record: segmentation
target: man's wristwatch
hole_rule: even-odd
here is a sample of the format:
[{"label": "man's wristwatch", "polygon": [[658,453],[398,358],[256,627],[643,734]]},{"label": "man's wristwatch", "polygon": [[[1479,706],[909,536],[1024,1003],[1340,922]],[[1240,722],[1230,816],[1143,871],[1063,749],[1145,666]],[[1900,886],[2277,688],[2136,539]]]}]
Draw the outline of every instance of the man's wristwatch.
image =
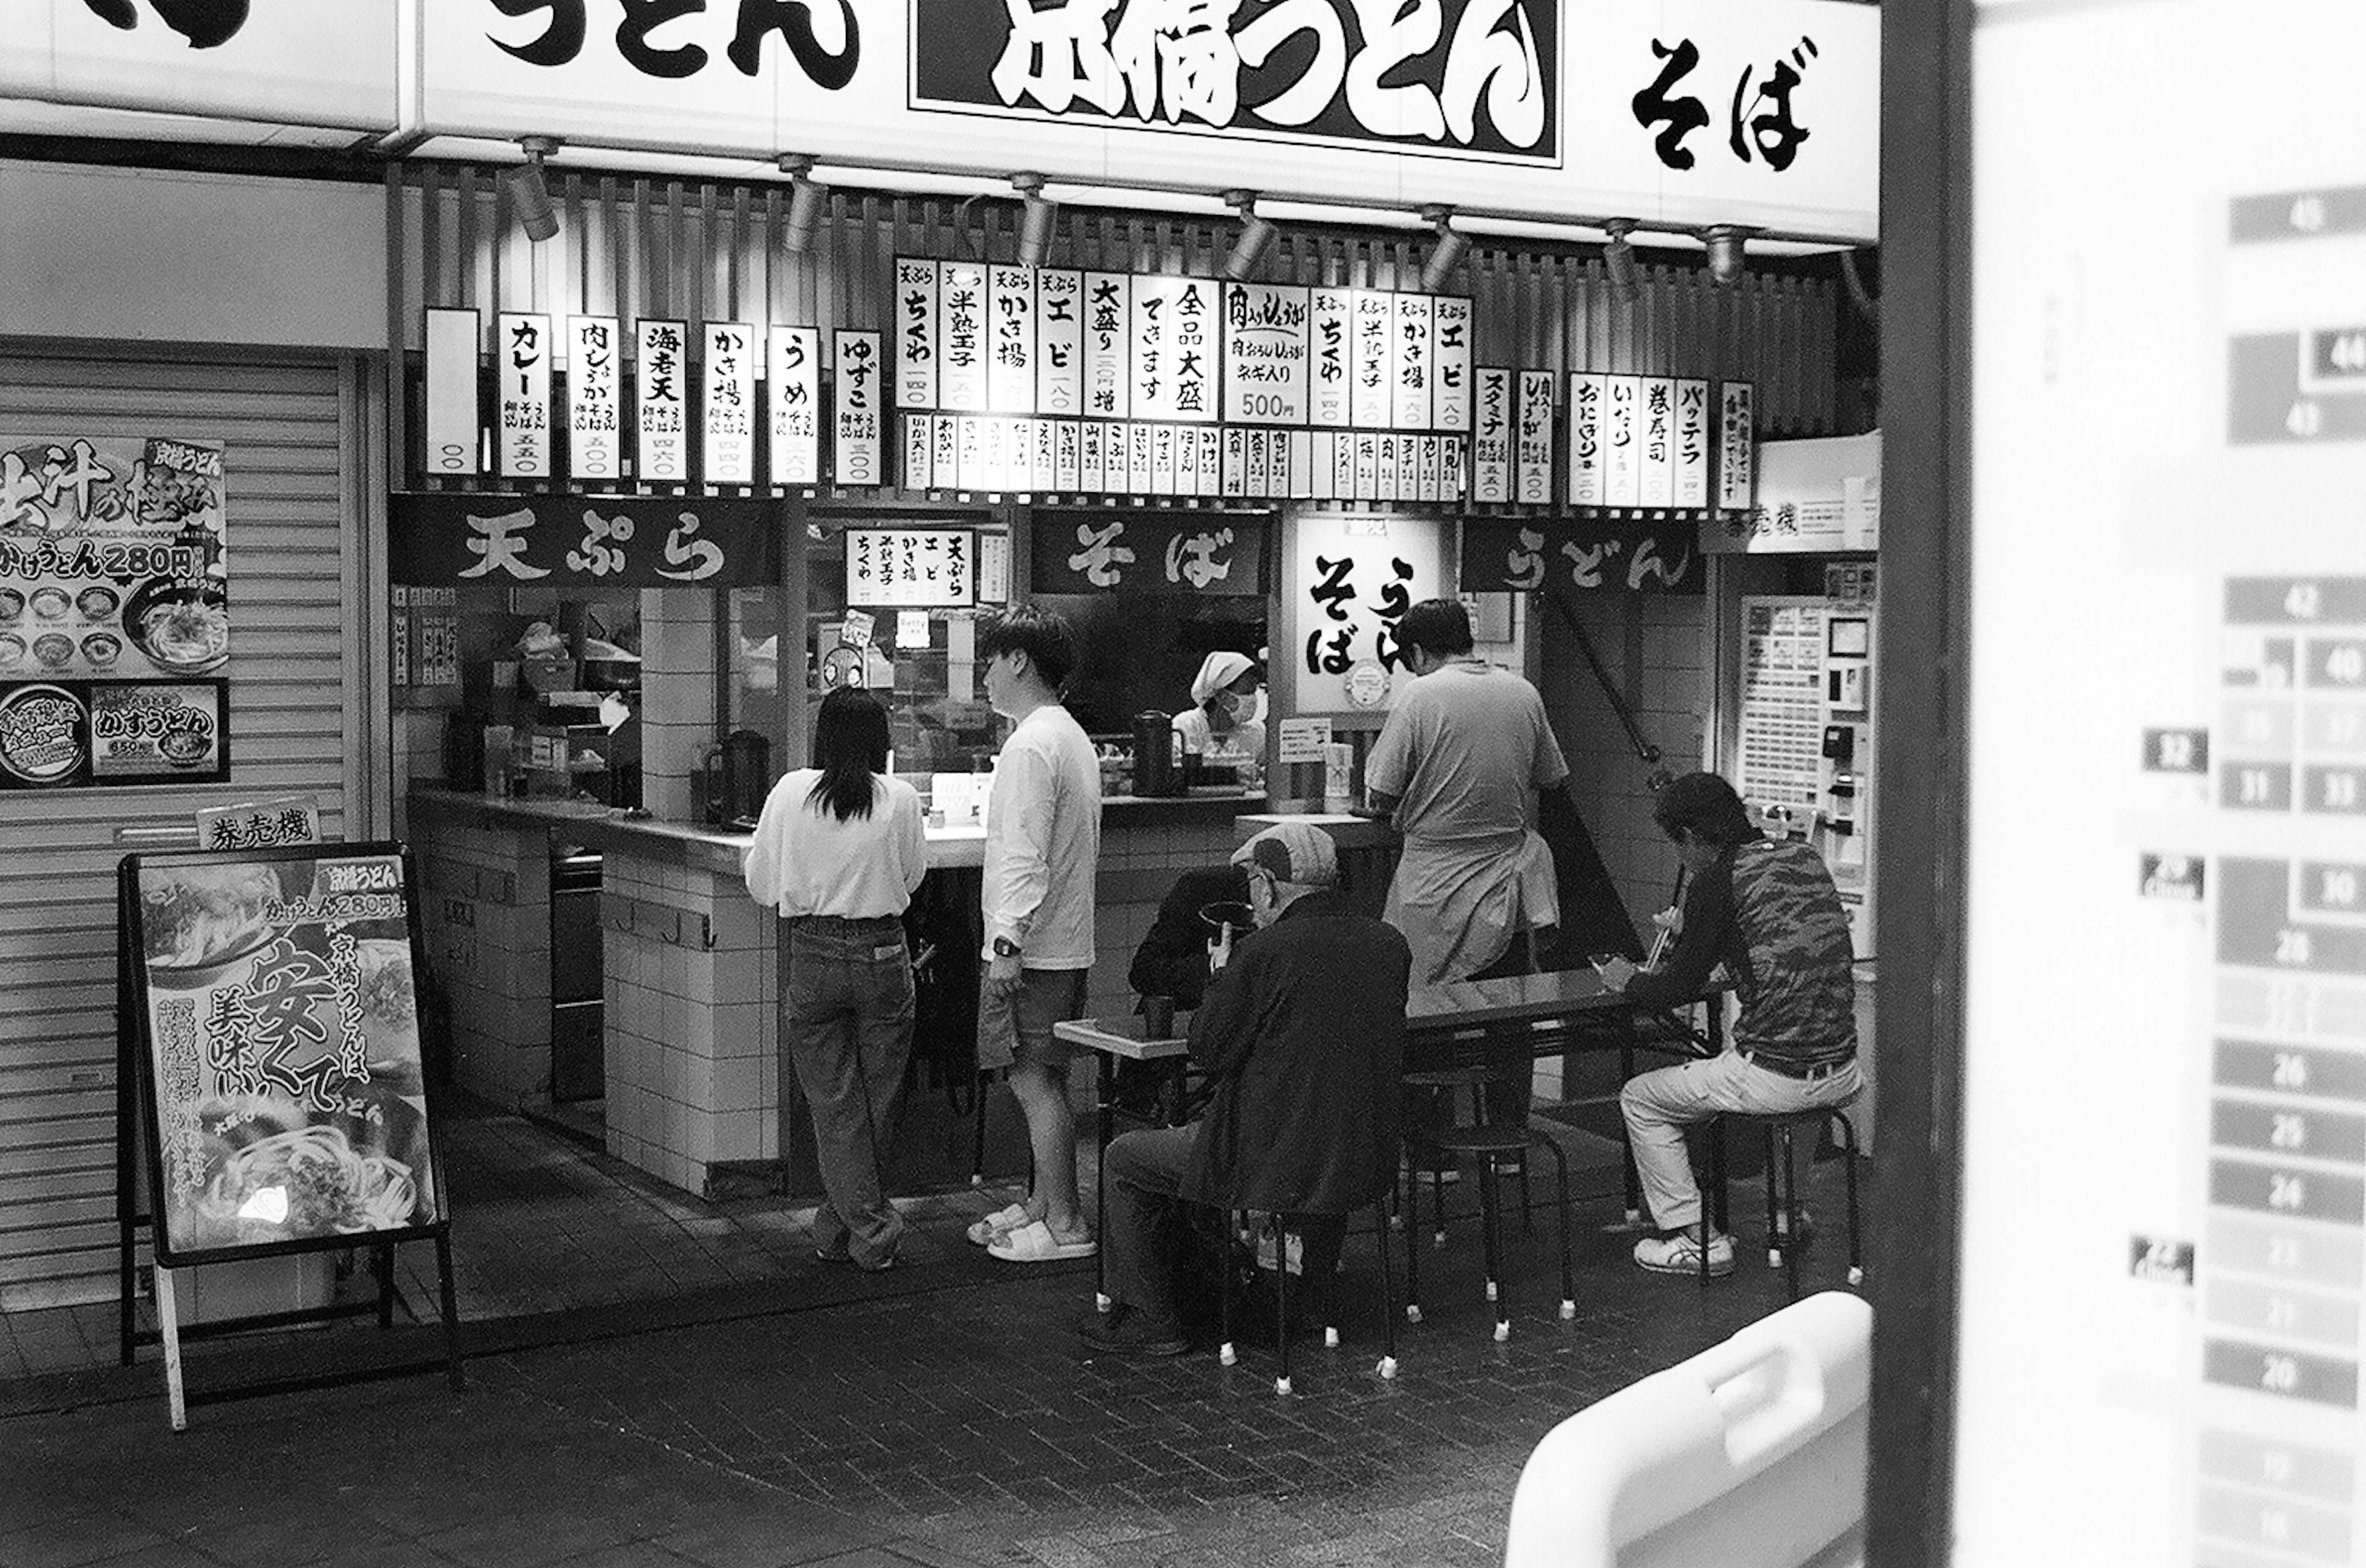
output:
[{"label": "man's wristwatch", "polygon": [[996,958],[1014,958],[1019,956],[1020,951],[1018,945],[1006,936],[997,936],[993,940],[992,950]]}]

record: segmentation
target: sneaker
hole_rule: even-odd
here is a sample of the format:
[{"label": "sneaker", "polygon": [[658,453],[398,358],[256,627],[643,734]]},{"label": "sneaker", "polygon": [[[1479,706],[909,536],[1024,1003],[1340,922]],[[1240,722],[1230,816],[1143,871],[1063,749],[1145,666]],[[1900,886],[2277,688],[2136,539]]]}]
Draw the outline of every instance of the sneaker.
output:
[{"label": "sneaker", "polygon": [[[1637,1264],[1647,1270],[1670,1274],[1699,1274],[1702,1259],[1701,1244],[1681,1232],[1666,1236],[1647,1236],[1638,1241],[1632,1254]],[[1736,1267],[1732,1236],[1719,1234],[1708,1245],[1708,1273],[1715,1278],[1730,1274]]]},{"label": "sneaker", "polygon": [[1114,1355],[1172,1359],[1186,1354],[1189,1348],[1178,1322],[1153,1319],[1133,1307],[1121,1303],[1087,1318],[1079,1327],[1080,1336],[1091,1348]]}]

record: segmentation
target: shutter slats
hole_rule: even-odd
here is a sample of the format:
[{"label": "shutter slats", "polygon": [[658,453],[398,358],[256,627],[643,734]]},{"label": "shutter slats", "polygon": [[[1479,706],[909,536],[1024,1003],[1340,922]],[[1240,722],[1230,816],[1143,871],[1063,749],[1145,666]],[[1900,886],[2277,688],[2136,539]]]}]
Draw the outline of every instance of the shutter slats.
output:
[{"label": "shutter slats", "polygon": [[227,446],[231,618],[230,784],[0,795],[0,1311],[105,1299],[114,1292],[114,880],[119,828],[186,825],[197,808],[296,792],[318,797],[331,832],[344,820],[347,693],[359,685],[344,659],[343,425],[337,367],[328,364],[152,362],[0,355],[0,448],[58,437],[124,442],[163,434]]}]

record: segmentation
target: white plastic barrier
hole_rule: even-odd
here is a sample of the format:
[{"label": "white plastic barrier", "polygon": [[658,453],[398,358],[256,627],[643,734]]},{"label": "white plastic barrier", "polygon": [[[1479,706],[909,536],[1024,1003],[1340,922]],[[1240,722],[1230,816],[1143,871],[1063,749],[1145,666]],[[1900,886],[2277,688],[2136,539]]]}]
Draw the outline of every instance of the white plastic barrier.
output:
[{"label": "white plastic barrier", "polygon": [[1506,1568],[1840,1568],[1862,1562],[1872,1313],[1861,1297],[1835,1290],[1793,1303],[1687,1361],[1642,1380],[1564,1421],[1545,1437],[1526,1465],[1513,1502],[1506,1547]]}]

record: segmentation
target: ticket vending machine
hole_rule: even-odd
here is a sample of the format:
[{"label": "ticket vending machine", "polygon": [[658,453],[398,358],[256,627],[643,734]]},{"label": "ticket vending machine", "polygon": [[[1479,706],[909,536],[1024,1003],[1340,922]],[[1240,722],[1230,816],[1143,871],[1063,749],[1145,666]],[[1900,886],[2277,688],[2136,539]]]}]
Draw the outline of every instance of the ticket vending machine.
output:
[{"label": "ticket vending machine", "polygon": [[1871,564],[1828,564],[1825,595],[1750,594],[1741,598],[1739,709],[1734,768],[1727,770],[1754,817],[1774,836],[1806,840],[1821,852],[1850,914],[1853,945],[1860,962],[1874,956],[1873,862],[1874,800],[1872,729],[1876,611]]}]

